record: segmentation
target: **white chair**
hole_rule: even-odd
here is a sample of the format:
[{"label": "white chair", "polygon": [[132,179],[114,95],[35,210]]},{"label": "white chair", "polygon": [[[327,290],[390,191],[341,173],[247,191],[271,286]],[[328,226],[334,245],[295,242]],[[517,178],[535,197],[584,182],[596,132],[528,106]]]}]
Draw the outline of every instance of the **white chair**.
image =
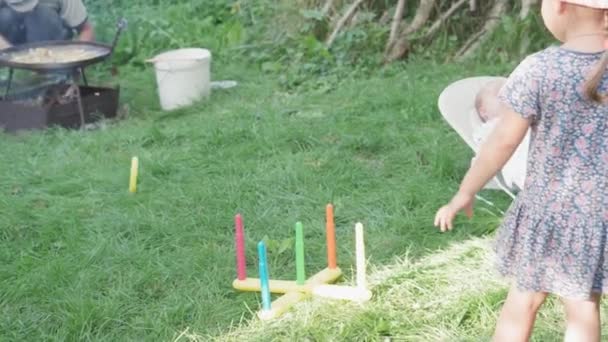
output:
[{"label": "white chair", "polygon": [[[475,106],[475,98],[480,89],[489,82],[500,78],[483,76],[468,78],[452,83],[440,94],[438,102],[439,109],[442,115],[447,122],[476,154],[480,151],[480,144],[491,132],[494,127],[493,123],[483,123],[477,113]],[[491,189],[502,190],[512,197],[515,197],[514,193],[521,190],[524,186],[530,137],[529,130],[524,140],[500,172],[485,185],[484,189]]]}]

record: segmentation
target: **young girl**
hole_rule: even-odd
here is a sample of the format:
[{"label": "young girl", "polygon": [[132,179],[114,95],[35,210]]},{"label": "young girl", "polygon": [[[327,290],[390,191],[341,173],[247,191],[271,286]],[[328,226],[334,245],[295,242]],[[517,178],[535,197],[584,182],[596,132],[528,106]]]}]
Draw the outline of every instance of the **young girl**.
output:
[{"label": "young girl", "polygon": [[567,322],[565,341],[600,341],[600,324],[599,305],[601,294],[608,291],[608,108],[606,104],[608,52],[608,0],[543,0],[542,17],[547,28],[564,45],[550,48],[527,57],[514,71],[501,91],[500,98],[504,106],[499,130],[495,131],[481,149],[479,156],[465,177],[458,192],[451,201],[437,212],[434,223],[443,231],[452,230],[454,216],[463,209],[470,218],[475,195],[504,165],[524,137],[529,127],[532,131],[525,186],[512,205],[499,230],[495,247],[499,273],[512,279],[513,283],[501,312],[494,336],[495,341],[528,341],[538,311],[548,294],[559,295],[565,304]]}]

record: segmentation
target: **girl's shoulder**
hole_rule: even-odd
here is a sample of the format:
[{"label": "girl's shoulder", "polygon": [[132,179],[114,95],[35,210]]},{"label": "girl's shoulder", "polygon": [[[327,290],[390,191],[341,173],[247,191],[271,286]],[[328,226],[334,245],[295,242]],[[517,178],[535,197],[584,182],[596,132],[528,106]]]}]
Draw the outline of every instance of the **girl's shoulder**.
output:
[{"label": "girl's shoulder", "polygon": [[582,52],[568,49],[560,46],[554,45],[532,54],[526,57],[522,63],[534,64],[538,67],[549,65],[561,65],[570,63],[570,62],[578,64],[589,64],[594,63],[600,59],[603,53],[604,52]]},{"label": "girl's shoulder", "polygon": [[574,64],[578,65],[595,63],[600,55],[573,51],[565,49],[559,46],[550,46],[540,51],[530,54],[520,62],[513,72],[513,74],[527,75],[529,77],[539,80],[543,79],[546,74],[548,69],[557,69]]},{"label": "girl's shoulder", "polygon": [[527,75],[527,78],[542,82],[544,81],[555,82],[557,78],[565,82],[580,82],[581,75],[585,74],[584,71],[595,66],[602,56],[603,52],[596,52],[590,53],[571,50],[558,46],[551,46],[528,56],[514,69],[513,74]]},{"label": "girl's shoulder", "polygon": [[520,64],[520,66],[533,66],[537,68],[541,68],[544,66],[554,63],[560,59],[561,49],[557,46],[551,46],[545,49],[531,54],[526,57]]},{"label": "girl's shoulder", "polygon": [[515,68],[510,75],[508,83],[515,80],[520,81],[526,81],[530,78],[541,78],[547,68],[557,59],[553,57],[555,53],[551,47],[546,49],[529,55],[522,60]]}]

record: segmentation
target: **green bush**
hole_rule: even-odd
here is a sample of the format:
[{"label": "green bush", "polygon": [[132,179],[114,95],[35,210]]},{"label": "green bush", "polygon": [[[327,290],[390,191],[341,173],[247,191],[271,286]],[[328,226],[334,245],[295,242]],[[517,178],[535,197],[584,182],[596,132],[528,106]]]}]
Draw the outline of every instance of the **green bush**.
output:
[{"label": "green bush", "polygon": [[117,64],[123,64],[142,65],[144,61],[160,52],[171,49],[189,47],[204,47],[210,49],[216,54],[241,44],[244,40],[244,33],[243,26],[240,21],[233,13],[232,7],[224,1],[205,1],[201,0],[181,1],[170,1],[156,0],[150,5],[138,0],[128,2],[123,0],[109,0],[112,6],[90,5],[99,39],[110,43],[116,31],[115,24],[119,18],[123,17],[127,19],[129,23],[128,27],[121,38],[114,59]]},{"label": "green bush", "polygon": [[[177,1],[159,0],[107,0],[104,4],[91,2],[89,6],[98,28],[100,40],[111,41],[115,31],[114,23],[120,16],[126,17],[130,24],[121,41],[114,58],[115,63],[143,67],[145,60],[165,50],[192,46],[208,48],[224,62],[236,61],[249,63],[260,68],[261,72],[280,73],[283,86],[288,89],[304,86],[313,87],[325,87],[354,72],[360,74],[377,69],[382,65],[384,46],[388,36],[388,25],[379,23],[377,11],[389,9],[390,4],[385,1],[377,1],[365,11],[359,13],[356,24],[345,28],[330,49],[325,46],[324,40],[330,29],[328,19],[308,1],[276,0],[181,0]],[[516,62],[526,55],[547,45],[550,41],[538,15],[534,14],[522,21],[513,16],[504,16],[499,28],[479,51],[475,58],[478,63]],[[441,63],[450,59],[469,37],[479,30],[484,17],[471,17],[464,11],[453,16],[444,24],[444,28],[431,40],[424,36],[424,29],[419,37],[412,37],[412,58],[429,60]]]}]

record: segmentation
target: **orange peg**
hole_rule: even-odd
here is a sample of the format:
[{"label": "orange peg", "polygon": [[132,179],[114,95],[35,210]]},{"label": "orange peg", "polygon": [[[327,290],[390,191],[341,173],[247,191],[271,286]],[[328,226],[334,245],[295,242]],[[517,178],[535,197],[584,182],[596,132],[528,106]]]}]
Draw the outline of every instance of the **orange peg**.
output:
[{"label": "orange peg", "polygon": [[326,208],[326,229],[327,249],[328,269],[337,269],[336,250],[335,224],[334,221],[334,209],[332,204],[328,204]]}]

